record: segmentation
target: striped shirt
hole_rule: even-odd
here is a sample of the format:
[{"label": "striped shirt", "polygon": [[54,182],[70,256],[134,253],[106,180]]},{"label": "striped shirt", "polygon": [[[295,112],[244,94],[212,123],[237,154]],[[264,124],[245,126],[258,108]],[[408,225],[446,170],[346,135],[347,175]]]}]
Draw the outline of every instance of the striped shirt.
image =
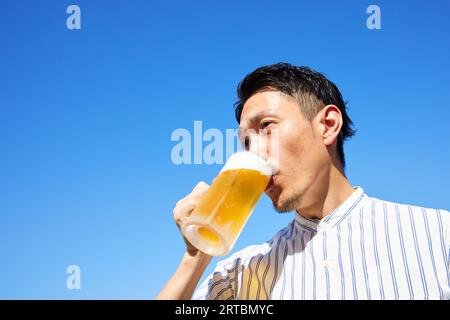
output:
[{"label": "striped shirt", "polygon": [[356,187],[350,197],[329,215],[320,220],[308,219],[296,214],[295,219],[266,243],[250,246],[219,262],[214,270],[194,293],[193,299],[386,299],[450,299],[449,269],[450,239],[450,212],[442,210],[424,208],[384,201],[367,196],[361,187]]}]

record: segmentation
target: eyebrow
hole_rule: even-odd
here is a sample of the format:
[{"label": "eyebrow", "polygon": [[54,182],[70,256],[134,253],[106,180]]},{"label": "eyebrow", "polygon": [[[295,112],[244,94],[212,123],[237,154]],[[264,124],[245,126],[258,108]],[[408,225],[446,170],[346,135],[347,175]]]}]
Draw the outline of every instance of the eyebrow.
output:
[{"label": "eyebrow", "polygon": [[[264,114],[264,112],[259,112],[251,116],[247,122],[250,126],[254,123],[258,122],[263,116]],[[242,134],[243,135],[244,133],[244,128],[241,126],[239,126],[238,129],[238,136],[241,141]]]},{"label": "eyebrow", "polygon": [[252,124],[259,121],[264,115],[267,112],[259,112],[251,117],[250,118],[248,122],[251,124]]},{"label": "eyebrow", "polygon": [[[250,117],[248,121],[246,122],[250,125],[260,121],[263,117],[268,116],[276,116],[276,112],[272,111],[274,110],[268,109],[270,110],[265,110],[258,112]],[[239,130],[242,130],[242,128],[243,127],[239,126]]]}]

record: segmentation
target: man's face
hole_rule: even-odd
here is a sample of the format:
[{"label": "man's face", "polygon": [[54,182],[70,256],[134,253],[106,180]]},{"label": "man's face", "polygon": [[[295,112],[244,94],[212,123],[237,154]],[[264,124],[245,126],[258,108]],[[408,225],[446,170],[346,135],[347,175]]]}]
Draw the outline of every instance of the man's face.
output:
[{"label": "man's face", "polygon": [[288,212],[300,207],[307,207],[312,205],[308,192],[313,185],[321,182],[326,174],[328,158],[327,150],[320,135],[319,122],[315,121],[309,122],[301,112],[298,103],[294,98],[277,91],[264,91],[255,94],[246,101],[241,115],[240,130],[241,140],[246,141],[245,145],[246,149],[256,153],[262,157],[278,164],[278,172],[274,175],[265,191],[272,201],[276,210],[280,212]]}]

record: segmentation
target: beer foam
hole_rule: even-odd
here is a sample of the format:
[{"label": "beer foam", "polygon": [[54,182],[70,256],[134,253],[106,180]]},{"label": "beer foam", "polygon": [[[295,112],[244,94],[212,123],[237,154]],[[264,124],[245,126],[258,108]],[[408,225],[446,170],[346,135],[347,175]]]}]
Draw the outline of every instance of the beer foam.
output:
[{"label": "beer foam", "polygon": [[252,152],[246,151],[238,152],[230,156],[230,157],[224,166],[221,171],[222,172],[229,170],[245,169],[258,170],[261,174],[265,175],[270,176],[274,173],[275,169],[273,165],[256,154]]}]

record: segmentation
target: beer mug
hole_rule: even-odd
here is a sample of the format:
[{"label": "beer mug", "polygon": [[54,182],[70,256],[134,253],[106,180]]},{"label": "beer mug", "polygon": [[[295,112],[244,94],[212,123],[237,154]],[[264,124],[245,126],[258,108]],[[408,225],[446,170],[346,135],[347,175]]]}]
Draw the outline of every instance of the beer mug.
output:
[{"label": "beer mug", "polygon": [[228,160],[222,169],[189,217],[184,222],[182,226],[182,232],[192,245],[204,253],[215,256],[225,255],[231,250],[245,225],[256,204],[269,182],[273,172],[270,163],[252,152],[244,151],[233,154]]}]

